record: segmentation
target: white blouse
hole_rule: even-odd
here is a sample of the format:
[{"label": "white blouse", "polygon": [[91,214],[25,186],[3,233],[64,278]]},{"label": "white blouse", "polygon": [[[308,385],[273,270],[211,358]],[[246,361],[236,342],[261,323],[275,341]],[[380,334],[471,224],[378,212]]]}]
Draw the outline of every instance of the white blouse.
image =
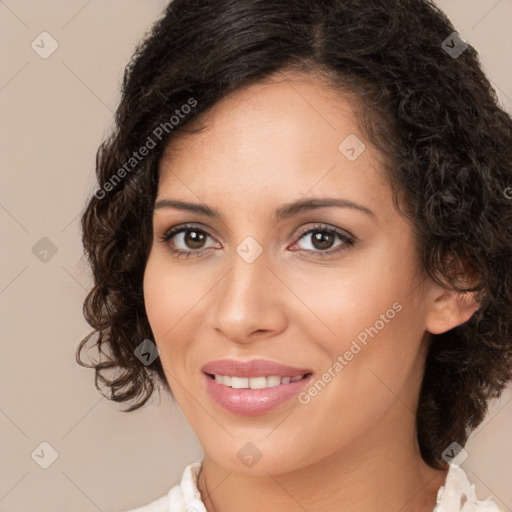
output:
[{"label": "white blouse", "polygon": [[[474,484],[470,484],[466,474],[462,468],[450,466],[444,486],[441,486],[438,492],[436,505],[432,512],[501,512],[491,497],[482,501],[477,499]],[[127,512],[207,512],[197,486],[197,480],[202,462],[198,461],[188,465],[185,469],[180,483],[175,486],[164,496],[144,506],[124,511]]]}]

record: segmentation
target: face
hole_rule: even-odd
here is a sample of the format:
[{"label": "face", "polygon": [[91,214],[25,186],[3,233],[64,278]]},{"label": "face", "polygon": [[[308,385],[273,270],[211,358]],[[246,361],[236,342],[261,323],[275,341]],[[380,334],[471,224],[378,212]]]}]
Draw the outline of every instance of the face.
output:
[{"label": "face", "polygon": [[[357,125],[353,101],[306,75],[289,75],[287,80],[266,81],[235,92],[203,115],[204,130],[172,141],[161,163],[159,186],[154,214],[154,239],[143,282],[146,310],[171,390],[201,443],[207,457],[231,471],[259,474],[287,472],[363,446],[361,454],[399,435],[412,426],[428,338],[426,332],[427,287],[408,223],[393,206],[391,190],[385,179],[382,159]],[[251,467],[250,456],[262,458]],[[338,204],[321,203],[329,198]]]}]

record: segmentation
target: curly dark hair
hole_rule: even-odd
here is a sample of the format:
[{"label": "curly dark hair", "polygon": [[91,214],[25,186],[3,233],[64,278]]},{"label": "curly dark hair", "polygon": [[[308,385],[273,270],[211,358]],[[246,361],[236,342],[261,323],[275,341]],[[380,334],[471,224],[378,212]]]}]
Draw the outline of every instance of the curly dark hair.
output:
[{"label": "curly dark hair", "polygon": [[[443,12],[428,0],[174,0],[140,43],[125,71],[113,132],[99,147],[96,158],[97,189],[87,202],[81,221],[83,245],[93,272],[94,284],[84,303],[84,317],[95,330],[82,340],[77,351],[77,363],[95,370],[95,385],[101,391],[109,387],[111,401],[133,403],[125,412],[139,408],[150,398],[158,381],[170,392],[159,357],[150,365],[143,364],[133,352],[144,339],[154,339],[145,311],[142,282],[152,242],[152,214],[158,186],[158,166],[168,141],[186,132],[190,122],[233,91],[287,71],[313,73],[341,92],[358,98],[357,117],[372,143],[383,154],[395,204],[411,224],[418,253],[429,276],[444,287],[474,294],[481,306],[466,323],[431,338],[417,410],[417,435],[422,457],[433,469],[447,466],[440,455],[454,440],[464,447],[470,434],[484,419],[490,399],[498,397],[512,376],[512,119],[500,106],[496,94],[481,68],[476,50],[461,38]],[[101,360],[87,364],[80,355],[91,338]]]}]

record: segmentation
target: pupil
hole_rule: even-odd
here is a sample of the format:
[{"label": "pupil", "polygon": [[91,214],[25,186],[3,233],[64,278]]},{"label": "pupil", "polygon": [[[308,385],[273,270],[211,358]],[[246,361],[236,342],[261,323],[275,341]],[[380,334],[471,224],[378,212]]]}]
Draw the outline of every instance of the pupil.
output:
[{"label": "pupil", "polygon": [[186,243],[192,248],[198,248],[200,247],[202,242],[203,242],[202,238],[204,238],[204,234],[193,231],[188,231],[186,235]]},{"label": "pupil", "polygon": [[[332,234],[328,233],[324,233],[318,232],[314,235],[313,240],[314,240],[313,244],[316,248],[321,249],[325,249],[329,247],[332,243]],[[317,242],[319,242],[321,247],[317,247]],[[321,245],[324,244],[323,246]]]}]

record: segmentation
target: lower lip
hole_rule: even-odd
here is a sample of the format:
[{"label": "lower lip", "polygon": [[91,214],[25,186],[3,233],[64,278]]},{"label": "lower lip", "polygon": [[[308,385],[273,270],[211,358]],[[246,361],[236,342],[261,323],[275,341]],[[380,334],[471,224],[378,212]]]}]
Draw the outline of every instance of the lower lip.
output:
[{"label": "lower lip", "polygon": [[234,388],[218,383],[208,375],[203,373],[206,383],[207,391],[216,403],[228,411],[239,415],[250,416],[262,414],[272,410],[299,394],[302,389],[307,386],[313,376],[310,375],[295,382],[292,382],[262,389]]}]

